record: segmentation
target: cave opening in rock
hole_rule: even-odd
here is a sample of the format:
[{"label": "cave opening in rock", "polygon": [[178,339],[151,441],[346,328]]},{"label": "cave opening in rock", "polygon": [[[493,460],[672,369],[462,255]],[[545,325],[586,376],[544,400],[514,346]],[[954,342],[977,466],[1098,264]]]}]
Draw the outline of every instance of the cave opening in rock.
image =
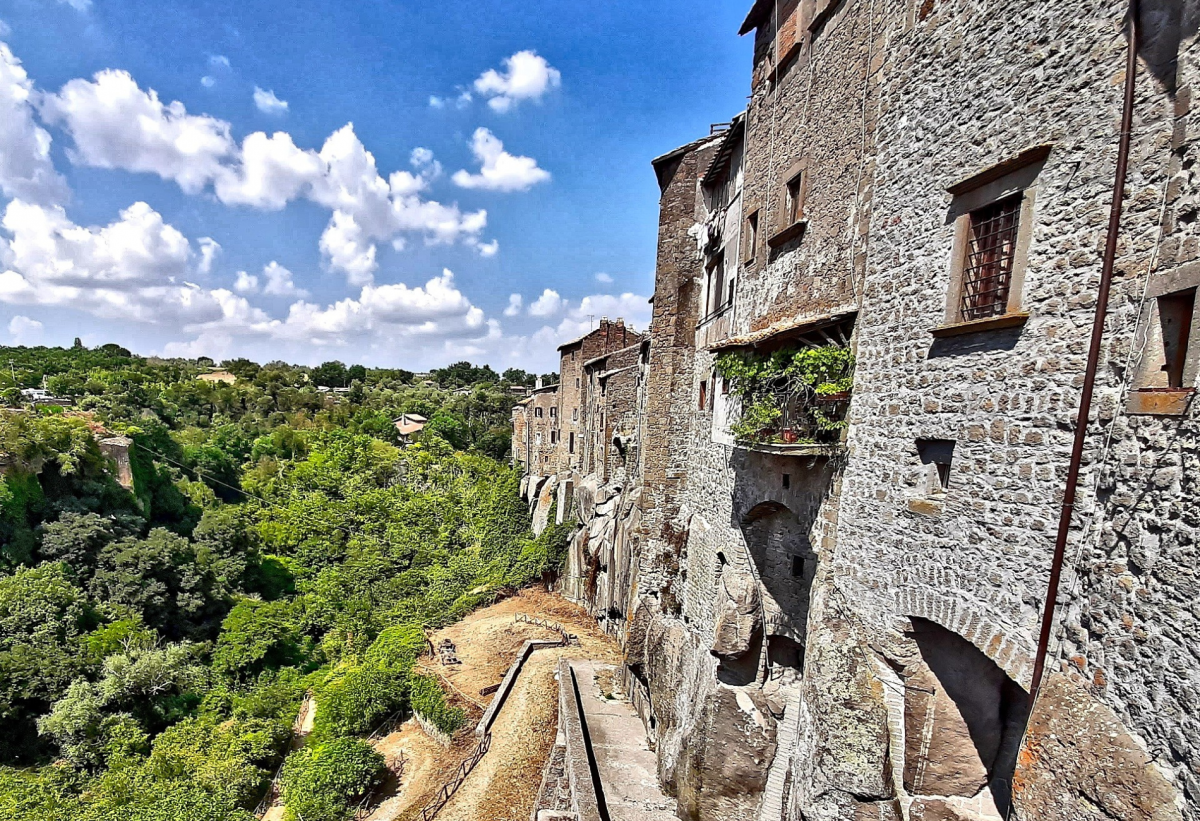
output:
[{"label": "cave opening in rock", "polygon": [[977,647],[963,637],[931,621],[913,617],[911,635],[920,656],[907,667],[905,686],[905,788],[913,795],[945,797],[936,800],[950,802],[972,799],[986,817],[1006,818],[1011,804],[1011,786],[1022,730],[1029,711],[1029,695]]}]

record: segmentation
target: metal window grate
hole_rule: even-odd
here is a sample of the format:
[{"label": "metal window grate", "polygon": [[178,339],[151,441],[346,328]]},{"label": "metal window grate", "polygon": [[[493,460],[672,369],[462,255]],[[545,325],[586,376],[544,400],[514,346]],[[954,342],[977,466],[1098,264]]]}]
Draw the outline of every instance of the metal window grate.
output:
[{"label": "metal window grate", "polygon": [[970,239],[963,272],[961,311],[963,320],[981,319],[1006,314],[1012,277],[1022,197],[1017,195],[970,213]]}]

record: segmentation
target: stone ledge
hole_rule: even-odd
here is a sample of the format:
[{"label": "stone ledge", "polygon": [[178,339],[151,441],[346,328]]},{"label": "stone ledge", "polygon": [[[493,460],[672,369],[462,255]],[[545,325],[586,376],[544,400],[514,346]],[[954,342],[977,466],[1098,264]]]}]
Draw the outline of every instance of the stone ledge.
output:
[{"label": "stone ledge", "polygon": [[934,328],[930,332],[934,337],[942,338],[1023,326],[1031,316],[1028,312],[1011,312],[999,316],[944,325]]},{"label": "stone ledge", "polygon": [[808,219],[801,219],[791,225],[780,230],[768,238],[767,243],[769,247],[776,248],[802,235],[806,229],[808,224]]},{"label": "stone ledge", "polygon": [[940,517],[944,511],[944,506],[942,502],[929,499],[920,498],[918,499],[910,499],[907,506],[908,511],[920,515],[932,517]]},{"label": "stone ledge", "polygon": [[846,453],[846,446],[841,444],[775,444],[771,443],[751,444],[735,442],[734,447],[744,450],[783,456],[806,457],[823,457],[828,458]]},{"label": "stone ledge", "polygon": [[1157,389],[1135,390],[1130,393],[1126,408],[1127,414],[1138,415],[1181,416],[1187,414],[1196,393],[1196,389],[1171,389],[1167,388]]}]

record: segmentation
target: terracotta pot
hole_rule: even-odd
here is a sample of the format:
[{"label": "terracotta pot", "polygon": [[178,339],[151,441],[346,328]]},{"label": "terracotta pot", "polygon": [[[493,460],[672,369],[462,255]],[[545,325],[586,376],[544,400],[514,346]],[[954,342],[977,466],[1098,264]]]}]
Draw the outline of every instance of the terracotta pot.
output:
[{"label": "terracotta pot", "polygon": [[794,429],[786,428],[781,431],[781,438],[785,444],[793,444],[797,442],[799,438],[798,434]]}]

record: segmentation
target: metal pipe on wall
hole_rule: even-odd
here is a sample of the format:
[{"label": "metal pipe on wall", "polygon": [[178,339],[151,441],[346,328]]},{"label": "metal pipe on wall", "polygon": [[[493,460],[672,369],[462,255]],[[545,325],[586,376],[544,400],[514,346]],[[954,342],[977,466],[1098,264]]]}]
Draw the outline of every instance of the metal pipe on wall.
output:
[{"label": "metal pipe on wall", "polygon": [[1131,142],[1141,28],[1139,0],[1130,0],[1128,15],[1129,33],[1121,128],[1109,223],[1088,357],[1057,535],[1031,683],[1031,697],[1035,700],[1043,678],[1053,624],[1065,555],[1077,494],[1080,472],[1102,343],[1118,243]]}]

